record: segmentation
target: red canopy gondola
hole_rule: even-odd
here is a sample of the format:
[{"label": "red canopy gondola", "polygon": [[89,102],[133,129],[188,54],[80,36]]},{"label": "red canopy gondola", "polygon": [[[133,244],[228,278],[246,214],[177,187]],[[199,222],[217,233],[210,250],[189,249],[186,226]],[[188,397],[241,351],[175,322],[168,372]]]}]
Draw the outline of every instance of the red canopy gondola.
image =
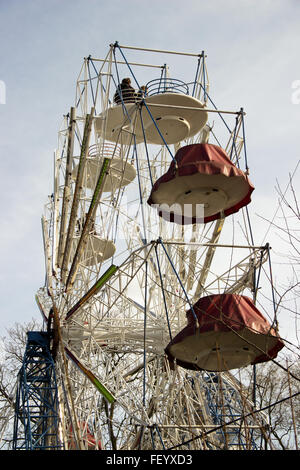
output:
[{"label": "red canopy gondola", "polygon": [[246,174],[235,166],[220,146],[204,143],[185,146],[179,149],[167,172],[157,180],[152,189],[148,203],[157,207],[159,215],[168,221],[181,224],[206,223],[234,213],[251,201],[250,195],[254,189]]},{"label": "red canopy gondola", "polygon": [[177,364],[187,369],[196,370],[223,371],[242,367],[251,364],[265,362],[275,358],[277,354],[284,346],[276,331],[258,310],[249,297],[233,294],[223,294],[221,295],[213,295],[201,298],[187,313],[188,325],[174,337],[165,350],[171,365],[176,358]]}]

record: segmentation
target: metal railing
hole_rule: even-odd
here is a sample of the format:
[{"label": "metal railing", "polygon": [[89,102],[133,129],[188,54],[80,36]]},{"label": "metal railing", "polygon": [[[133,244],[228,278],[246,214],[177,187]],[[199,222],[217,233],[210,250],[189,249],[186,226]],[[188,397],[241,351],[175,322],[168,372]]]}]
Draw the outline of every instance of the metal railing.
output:
[{"label": "metal railing", "polygon": [[188,95],[189,93],[189,89],[188,85],[184,82],[180,80],[171,78],[161,78],[159,79],[152,80],[146,84],[146,96],[152,96],[157,94],[168,93],[178,93]]},{"label": "metal railing", "polygon": [[155,95],[159,94],[170,93],[175,93],[180,94],[189,95],[189,88],[188,84],[178,79],[168,78],[159,78],[150,81],[144,86],[138,90],[134,92],[125,89],[117,91],[115,95],[114,104],[119,105],[123,103],[134,103],[138,102],[144,98]]}]

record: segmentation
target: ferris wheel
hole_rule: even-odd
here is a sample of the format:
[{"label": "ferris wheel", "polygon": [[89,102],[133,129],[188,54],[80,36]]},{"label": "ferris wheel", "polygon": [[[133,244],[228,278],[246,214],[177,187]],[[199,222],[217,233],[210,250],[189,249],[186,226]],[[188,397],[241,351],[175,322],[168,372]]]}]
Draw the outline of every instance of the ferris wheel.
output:
[{"label": "ferris wheel", "polygon": [[[58,435],[64,449],[134,450],[143,449],[190,449],[255,448],[256,437],[265,423],[263,414],[253,414],[253,400],[233,372],[247,366],[273,359],[284,345],[272,320],[261,313],[258,292],[262,267],[269,258],[268,246],[255,246],[248,210],[254,186],[250,179],[245,141],[244,110],[222,110],[215,105],[210,92],[205,53],[191,54],[128,47],[112,44],[105,59],[85,58],[77,81],[75,102],[63,120],[54,159],[54,188],[42,218],[46,266],[46,284],[37,292],[37,300],[51,334],[51,352],[55,362],[59,416]],[[186,67],[153,64],[134,59],[138,57],[169,57],[190,62]],[[190,70],[195,69],[193,78],[181,76],[183,70]]]}]

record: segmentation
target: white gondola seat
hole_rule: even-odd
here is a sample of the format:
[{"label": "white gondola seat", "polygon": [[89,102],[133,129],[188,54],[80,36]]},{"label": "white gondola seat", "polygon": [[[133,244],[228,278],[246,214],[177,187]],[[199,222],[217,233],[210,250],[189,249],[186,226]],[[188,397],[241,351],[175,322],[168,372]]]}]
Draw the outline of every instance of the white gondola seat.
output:
[{"label": "white gondola seat", "polygon": [[[86,246],[80,259],[80,262],[86,266],[91,266],[97,264],[110,258],[113,256],[116,250],[116,247],[112,240],[106,239],[99,236],[95,234],[88,234],[88,241]],[[73,240],[73,257],[80,237],[76,236]],[[72,262],[72,255],[70,260]]]},{"label": "white gondola seat", "polygon": [[[121,158],[117,157],[113,157],[111,160],[108,174],[103,187],[103,192],[109,192],[113,193],[122,187],[129,185],[136,177],[136,171],[134,167],[131,163],[125,161]],[[93,157],[87,157],[86,166],[84,171],[83,186],[94,191],[101,167],[99,160]],[[76,180],[78,169],[78,164],[72,172],[72,178]]]},{"label": "white gondola seat", "polygon": [[[187,326],[174,337],[165,350],[172,367],[175,360],[178,365],[186,369],[193,370],[224,371],[243,367],[252,364],[266,362],[275,358],[284,345],[277,332],[257,309],[249,297],[233,294],[224,294],[202,297],[187,313]],[[198,325],[196,323],[195,315],[197,319]]]},{"label": "white gondola seat", "polygon": [[206,143],[184,146],[179,149],[170,165],[169,170],[155,182],[148,200],[148,204],[157,208],[159,215],[167,221],[182,224],[206,223],[234,213],[251,201],[251,194],[254,189],[246,174],[235,166],[221,147]]},{"label": "white gondola seat", "polygon": [[203,103],[191,96],[185,94],[166,92],[146,97],[140,113],[140,104],[141,100],[137,98],[136,103],[126,103],[113,106],[106,111],[95,118],[95,125],[96,133],[107,140],[113,142],[121,141],[120,132],[122,131],[122,138],[127,137],[130,142],[130,135],[134,134],[135,139],[131,139],[131,144],[143,142],[145,138],[147,143],[160,145],[167,144],[175,144],[182,140],[196,135],[205,125],[208,119],[208,113],[205,111]]}]

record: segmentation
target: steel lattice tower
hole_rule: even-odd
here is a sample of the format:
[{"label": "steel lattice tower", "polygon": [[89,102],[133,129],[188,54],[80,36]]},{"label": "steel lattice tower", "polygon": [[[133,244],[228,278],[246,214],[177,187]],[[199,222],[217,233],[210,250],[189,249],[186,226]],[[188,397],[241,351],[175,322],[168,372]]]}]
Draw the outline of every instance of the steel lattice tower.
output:
[{"label": "steel lattice tower", "polygon": [[16,405],[14,427],[14,431],[13,450],[53,450],[62,448],[58,434],[58,397],[54,362],[49,349],[49,337],[48,333],[42,332],[27,332],[28,338],[22,366],[18,376],[18,384],[16,398]]}]

